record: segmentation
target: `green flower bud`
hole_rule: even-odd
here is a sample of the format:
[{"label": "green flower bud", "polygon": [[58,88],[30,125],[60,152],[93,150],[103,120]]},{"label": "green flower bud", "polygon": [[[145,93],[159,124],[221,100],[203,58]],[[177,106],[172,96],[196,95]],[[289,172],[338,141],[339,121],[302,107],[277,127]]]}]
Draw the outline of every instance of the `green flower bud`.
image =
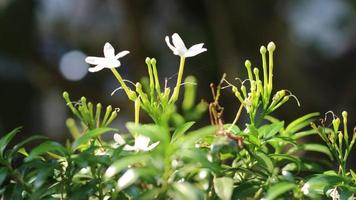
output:
[{"label": "green flower bud", "polygon": [[338,132],[340,123],[340,118],[337,118],[333,119],[332,123],[333,125],[334,132]]},{"label": "green flower bud", "polygon": [[105,125],[112,111],[112,106],[110,105],[106,107],[106,111],[101,125],[103,127],[105,127]]},{"label": "green flower bud", "polygon": [[248,77],[251,82],[253,79],[251,68],[251,62],[248,60],[247,61],[246,59],[245,64],[246,69],[247,67]]},{"label": "green flower bud", "polygon": [[150,61],[151,61],[149,57],[146,57],[145,62],[147,65],[150,65]]},{"label": "green flower bud", "polygon": [[102,106],[99,102],[96,106],[96,112],[95,116],[96,126],[99,127],[100,122],[100,118]]},{"label": "green flower bud", "polygon": [[346,142],[348,143],[348,138],[350,137],[348,137],[347,122],[348,113],[345,111],[343,111],[342,114],[343,118],[344,130],[344,137]]},{"label": "green flower bud", "polygon": [[265,54],[267,50],[265,46],[261,46],[260,48],[260,52],[261,54]]},{"label": "green flower bud", "polygon": [[273,52],[274,51],[276,47],[275,43],[271,41],[270,43],[269,41],[267,48],[269,52]]}]

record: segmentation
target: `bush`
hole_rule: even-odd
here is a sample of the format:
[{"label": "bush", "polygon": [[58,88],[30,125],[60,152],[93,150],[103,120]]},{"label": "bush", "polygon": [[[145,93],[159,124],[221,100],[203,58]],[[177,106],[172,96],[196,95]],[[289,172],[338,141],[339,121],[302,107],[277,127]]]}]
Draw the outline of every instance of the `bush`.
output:
[{"label": "bush", "polygon": [[[252,68],[250,60],[245,62],[248,78],[236,85],[229,82],[225,74],[217,85],[211,84],[213,100],[210,104],[203,102],[195,103],[196,79],[189,75],[182,84],[185,60],[207,50],[200,44],[187,48],[177,33],[172,35],[173,45],[169,36],[165,37],[169,47],[180,59],[177,82],[172,91],[167,86],[161,87],[156,67],[157,61],[153,58],[147,58],[148,77],[135,84],[134,90],[128,87],[116,68],[121,66],[119,59],[130,52],[124,50],[116,55],[112,46],[108,42],[104,47],[104,57],[87,57],[86,61],[96,66],[89,68],[89,72],[97,72],[108,67],[117,79],[128,98],[135,106],[135,122],[126,122],[127,134],[110,127],[111,122],[117,117],[119,111],[108,105],[105,110],[100,103],[94,104],[83,97],[77,102],[73,102],[67,92],[62,93],[66,104],[78,120],[70,118],[65,122],[74,139],[61,144],[41,136],[33,136],[11,147],[10,142],[20,130],[18,127],[0,139],[0,189],[1,199],[224,199],[320,199],[324,198],[341,199],[353,199],[356,188],[356,175],[351,169],[347,169],[347,161],[356,138],[356,130],[349,132],[347,124],[347,112],[342,112],[342,119],[333,114],[330,126],[327,118],[322,120],[319,126],[315,122],[320,113],[312,113],[299,117],[290,123],[273,117],[273,112],[293,98],[299,104],[298,99],[288,90],[273,91],[273,57],[276,47],[273,42],[260,49],[262,60],[262,76],[258,68]],[[219,103],[220,93],[229,89],[236,98],[236,103],[239,107],[233,122],[224,124],[223,116],[224,108]],[[318,134],[322,138],[324,144],[306,142],[302,139]],[[153,121],[149,124],[140,124],[140,114],[143,110]],[[242,112],[246,112],[249,118],[245,126],[237,126]],[[208,111],[211,122],[208,126],[198,119]],[[109,133],[115,133],[112,141],[104,141],[100,136]],[[181,85],[184,85],[184,97],[178,110],[178,103]],[[35,140],[42,140],[40,144],[31,150],[26,146]],[[319,160],[312,159],[311,152],[318,154]]]}]

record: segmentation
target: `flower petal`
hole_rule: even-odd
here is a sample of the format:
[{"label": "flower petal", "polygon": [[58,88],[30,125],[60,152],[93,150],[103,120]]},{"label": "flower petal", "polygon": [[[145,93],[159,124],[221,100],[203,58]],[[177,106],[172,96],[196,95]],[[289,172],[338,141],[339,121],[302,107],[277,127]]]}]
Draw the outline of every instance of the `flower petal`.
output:
[{"label": "flower petal", "polygon": [[121,66],[121,62],[118,60],[114,58],[110,58],[112,59],[106,59],[104,64],[102,65],[106,68],[114,68],[119,67]]},{"label": "flower petal", "polygon": [[105,61],[105,58],[103,57],[99,57],[89,56],[85,58],[85,62],[87,62],[89,64],[96,65],[100,64]]},{"label": "flower petal", "polygon": [[159,141],[152,144],[146,148],[146,151],[149,151],[153,149],[158,145],[159,145],[160,142]]},{"label": "flower petal", "polygon": [[172,40],[173,44],[179,52],[186,51],[187,49],[183,41],[180,36],[176,33],[175,32],[172,36]]},{"label": "flower petal", "polygon": [[143,135],[139,135],[135,140],[135,147],[139,149],[143,149],[142,150],[148,147],[150,140],[151,139]]},{"label": "flower petal", "polygon": [[137,146],[125,145],[123,149],[125,151],[136,151],[139,150],[135,147]]},{"label": "flower petal", "polygon": [[205,43],[201,43],[199,44],[193,45],[193,46],[189,48],[187,52],[185,53],[185,57],[191,57],[199,54],[208,50],[206,48],[202,48],[204,44]]},{"label": "flower petal", "polygon": [[117,59],[121,58],[130,53],[129,51],[125,50],[126,51],[122,51],[118,53],[115,57]]},{"label": "flower petal", "polygon": [[105,67],[102,65],[97,65],[94,67],[92,67],[87,70],[90,72],[97,72],[103,69]]},{"label": "flower petal", "polygon": [[115,142],[119,144],[120,145],[122,145],[126,143],[122,136],[120,134],[116,133],[115,133],[113,138]]},{"label": "flower petal", "polygon": [[176,50],[176,48],[172,45],[170,41],[169,36],[166,36],[165,39],[167,45],[174,53]]},{"label": "flower petal", "polygon": [[137,179],[138,177],[138,173],[133,169],[128,169],[119,179],[117,183],[117,189],[120,190],[121,190],[129,186],[134,183]]},{"label": "flower petal", "polygon": [[110,43],[106,42],[108,43],[105,43],[103,51],[104,51],[104,54],[105,58],[111,58],[115,57],[115,51],[113,47]]}]

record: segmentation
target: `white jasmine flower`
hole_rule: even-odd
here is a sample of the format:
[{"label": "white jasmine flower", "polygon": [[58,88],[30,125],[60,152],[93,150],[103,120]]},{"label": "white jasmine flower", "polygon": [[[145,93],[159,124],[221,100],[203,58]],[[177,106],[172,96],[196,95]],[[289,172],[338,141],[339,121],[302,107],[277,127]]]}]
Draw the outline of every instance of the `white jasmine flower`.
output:
[{"label": "white jasmine flower", "polygon": [[120,190],[121,190],[129,186],[135,182],[137,180],[138,176],[137,172],[133,169],[128,169],[119,179],[117,183],[117,189]]},{"label": "white jasmine flower", "polygon": [[95,67],[89,68],[89,72],[96,72],[101,70],[105,68],[113,68],[120,67],[121,65],[120,61],[118,59],[123,57],[129,53],[129,51],[122,51],[115,55],[115,51],[113,47],[110,43],[106,42],[103,49],[104,55],[104,57],[94,57],[92,56],[86,57],[85,61],[89,64],[96,65]]},{"label": "white jasmine flower", "polygon": [[115,133],[113,137],[113,138],[117,145],[118,144],[120,146],[126,144],[125,140],[123,138],[120,134],[116,133]]},{"label": "white jasmine flower", "polygon": [[302,191],[304,195],[308,195],[309,193],[310,185],[311,184],[307,183],[306,184],[305,183],[301,189],[301,191]]},{"label": "white jasmine flower", "polygon": [[326,192],[326,193],[330,195],[330,197],[334,200],[339,200],[340,199],[340,195],[337,189],[337,187],[334,188],[330,189]]},{"label": "white jasmine flower", "polygon": [[128,151],[149,151],[153,149],[160,143],[159,141],[149,145],[150,141],[150,138],[146,137],[147,136],[140,135],[135,138],[135,141],[133,146],[127,144],[126,143],[124,139],[118,134],[114,134],[114,139],[116,143],[120,146],[126,144],[125,146],[124,146],[123,150]]},{"label": "white jasmine flower", "polygon": [[183,41],[180,36],[176,33],[175,32],[172,36],[172,43],[174,44],[171,44],[169,36],[167,36],[166,35],[165,40],[168,46],[173,52],[176,55],[178,55],[182,57],[192,57],[201,53],[208,50],[205,48],[203,48],[204,43],[200,43],[192,46],[188,49],[186,47]]}]

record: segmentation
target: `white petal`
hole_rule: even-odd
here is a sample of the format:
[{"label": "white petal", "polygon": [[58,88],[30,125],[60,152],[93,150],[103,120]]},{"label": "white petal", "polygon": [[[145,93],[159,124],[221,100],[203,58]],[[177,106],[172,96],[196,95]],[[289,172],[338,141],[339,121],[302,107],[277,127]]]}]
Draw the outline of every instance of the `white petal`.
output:
[{"label": "white petal", "polygon": [[187,52],[185,53],[185,57],[191,57],[199,54],[208,50],[205,48],[201,48],[203,47],[203,43],[201,43],[199,44],[193,45],[193,46],[189,48]]},{"label": "white petal", "polygon": [[108,168],[105,173],[105,177],[110,178],[116,174],[117,172],[116,168],[111,166],[111,167]]},{"label": "white petal", "polygon": [[114,58],[108,58],[106,59],[105,60],[105,61],[102,65],[106,68],[114,68],[119,67],[121,66],[121,62],[118,60]]},{"label": "white petal", "polygon": [[135,147],[141,149],[146,149],[148,147],[150,140],[151,139],[147,137],[142,135],[139,135],[135,140]]},{"label": "white petal", "polygon": [[137,146],[125,145],[123,149],[125,151],[134,151],[139,150],[135,147]]},{"label": "white petal", "polygon": [[183,52],[181,51],[185,51],[187,50],[185,45],[183,41],[180,36],[176,33],[175,32],[172,36],[172,40],[173,44],[177,49],[178,51]]},{"label": "white petal", "polygon": [[97,72],[103,69],[105,67],[101,65],[97,65],[97,66],[89,68],[88,71],[91,72]]},{"label": "white petal", "polygon": [[105,43],[103,51],[104,51],[104,54],[105,58],[111,58],[115,57],[115,51],[113,47],[110,43],[106,42],[108,43]]},{"label": "white petal", "polygon": [[130,53],[129,51],[125,50],[126,51],[122,51],[118,53],[115,57],[117,59],[121,58]]},{"label": "white petal", "polygon": [[160,141],[156,142],[152,144],[148,147],[147,146],[146,151],[149,151],[153,149],[158,145],[159,145],[160,142],[158,142]]},{"label": "white petal", "polygon": [[137,172],[133,169],[128,169],[119,179],[117,185],[117,189],[120,190],[121,190],[129,186],[135,182],[137,180],[138,176]]},{"label": "white petal", "polygon": [[87,62],[89,64],[96,65],[101,64],[104,60],[105,62],[105,58],[101,57],[96,57],[90,56],[85,58],[85,62]]},{"label": "white petal", "polygon": [[121,135],[116,133],[115,135],[114,133],[114,137],[113,137],[115,142],[119,144],[120,145],[122,145],[126,143],[122,136]]},{"label": "white petal", "polygon": [[167,45],[174,53],[176,50],[176,48],[172,45],[168,36],[166,36],[165,39]]}]

